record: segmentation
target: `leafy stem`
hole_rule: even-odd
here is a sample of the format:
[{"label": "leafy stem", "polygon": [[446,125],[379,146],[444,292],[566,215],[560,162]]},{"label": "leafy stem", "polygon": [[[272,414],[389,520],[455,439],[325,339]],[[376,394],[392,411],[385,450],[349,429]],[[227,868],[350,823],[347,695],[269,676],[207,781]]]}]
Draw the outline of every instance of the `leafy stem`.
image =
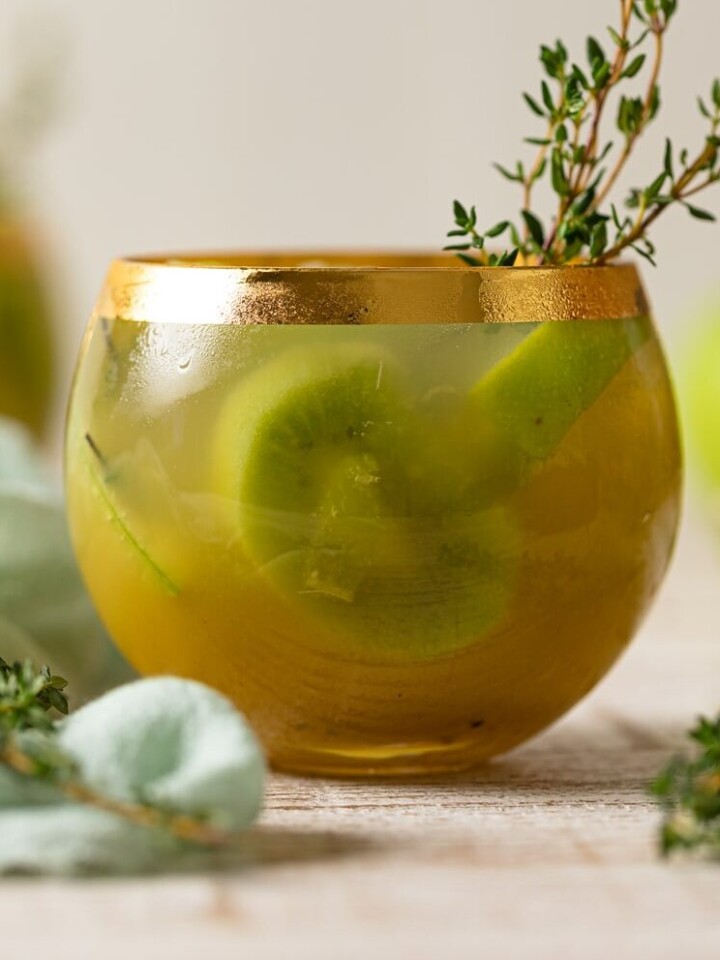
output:
[{"label": "leafy stem", "polygon": [[111,496],[106,483],[108,468],[107,460],[91,435],[86,432],[85,441],[95,460],[103,472],[103,477],[99,475],[94,462],[90,462],[88,467],[92,481],[112,520],[135,552],[152,572],[168,594],[174,597],[180,593],[179,587],[164,571],[148,552],[128,526]]},{"label": "leafy stem", "polygon": [[[507,219],[482,232],[478,229],[476,206],[468,210],[457,200],[454,204],[455,227],[447,234],[455,239],[450,247],[469,265],[509,266],[516,263],[561,265],[578,261],[604,265],[630,248],[654,263],[655,248],[648,236],[649,229],[668,207],[684,206],[693,217],[707,221],[716,219],[711,213],[693,206],[687,200],[720,180],[718,129],[720,125],[720,79],[712,85],[710,106],[699,98],[700,113],[711,127],[694,161],[688,161],[688,150],[677,151],[668,139],[661,173],[648,186],[632,188],[622,203],[611,199],[639,139],[661,110],[660,81],[666,34],[677,12],[679,0],[621,0],[619,28],[607,27],[615,49],[611,56],[593,35],[586,39],[586,66],[571,61],[567,49],[560,39],[552,46],[541,46],[540,59],[545,75],[540,86],[540,95],[522,94],[530,111],[545,122],[544,136],[525,138],[538,149],[529,168],[520,160],[512,168],[494,164],[503,177],[522,186],[522,203],[519,225]],[[533,204],[534,188],[545,177],[556,197],[556,212],[547,226]],[[602,130],[613,95],[617,95],[616,127],[621,139],[617,148],[612,140],[603,141]],[[507,235],[513,247],[502,252],[488,253],[486,241]],[[625,92],[628,84],[648,68],[643,95]]]},{"label": "leafy stem", "polygon": [[[547,163],[548,149],[555,132],[555,123],[552,119],[548,124],[547,132],[543,142],[540,143],[537,155],[533,164],[524,180],[523,188],[524,186],[523,209],[529,210],[532,206],[532,195],[535,182],[541,178],[545,171]],[[529,228],[526,227],[524,236],[526,242],[530,235]]]},{"label": "leafy stem", "polygon": [[[579,165],[574,187],[575,196],[586,189],[593,171],[592,159],[597,155],[597,146],[603,112],[608,95],[621,79],[631,45],[628,36],[633,14],[633,0],[621,0],[621,23],[619,33],[614,37],[616,49],[611,68],[603,70],[607,77],[607,82],[599,84],[597,90],[593,89],[591,93],[593,107],[591,127],[583,158]],[[595,49],[591,52],[591,41],[588,37],[588,57],[607,63],[601,50]],[[604,79],[599,67],[596,72],[599,79]]]},{"label": "leafy stem", "polygon": [[[689,198],[720,179],[720,170],[716,170],[718,158],[718,140],[714,136],[709,139],[701,153],[685,170],[678,180],[672,183],[671,189],[665,194],[657,192],[653,189],[644,191],[639,195],[637,215],[629,230],[620,231],[615,244],[597,259],[597,264],[603,264],[618,256],[627,248],[637,249],[637,244],[646,237],[648,229],[672,203],[680,203],[686,206],[691,215],[700,220],[715,220],[714,216],[687,203]],[[667,179],[673,179],[670,171],[664,171],[660,180],[656,180],[655,184],[664,185]],[[696,184],[697,175],[706,170],[710,171],[705,179]],[[648,242],[645,238],[646,247]]]},{"label": "leafy stem", "polygon": [[678,851],[694,852],[711,856],[720,856],[720,715],[714,720],[700,718],[688,736],[694,747],[693,753],[674,757],[651,785],[651,790],[661,805],[664,815],[661,831],[661,850],[665,856]]},{"label": "leafy stem", "polygon": [[42,730],[50,730],[54,727],[51,715],[52,711],[61,714],[68,714],[68,701],[64,691],[68,683],[61,677],[52,675],[47,666],[37,671],[30,662],[9,664],[0,656],[0,747],[10,734],[32,728]]},{"label": "leafy stem", "polygon": [[630,158],[633,149],[637,140],[646,127],[655,117],[659,100],[659,87],[658,82],[662,64],[664,44],[664,35],[670,20],[663,21],[658,14],[653,14],[651,30],[655,39],[655,49],[654,60],[650,78],[637,122],[631,126],[626,136],[623,149],[614,166],[604,180],[602,189],[597,196],[595,202],[596,208],[603,204],[611,192]]},{"label": "leafy stem", "polygon": [[68,681],[52,674],[46,666],[39,670],[29,661],[8,663],[0,657],[0,764],[18,776],[45,782],[67,799],[111,813],[140,826],[166,830],[177,838],[212,847],[226,846],[234,836],[216,829],[202,819],[170,811],[147,804],[128,803],[103,794],[84,783],[76,765],[56,741],[56,717],[68,714],[69,706],[65,691]]},{"label": "leafy stem", "polygon": [[69,800],[113,814],[138,826],[163,829],[177,838],[212,847],[226,846],[230,837],[202,820],[168,811],[145,804],[138,804],[121,801],[103,794],[87,786],[77,775],[70,761],[55,751],[54,763],[50,765],[46,754],[40,757],[26,752],[11,739],[4,744],[0,744],[0,762],[20,776],[30,778],[39,778],[50,783],[63,796]]}]

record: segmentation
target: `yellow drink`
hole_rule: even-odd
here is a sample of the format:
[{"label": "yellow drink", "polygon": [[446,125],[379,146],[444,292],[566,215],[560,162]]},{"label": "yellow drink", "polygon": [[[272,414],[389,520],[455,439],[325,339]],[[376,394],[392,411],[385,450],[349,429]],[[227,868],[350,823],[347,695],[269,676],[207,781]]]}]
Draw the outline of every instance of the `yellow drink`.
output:
[{"label": "yellow drink", "polygon": [[675,415],[664,362],[649,318],[558,323],[266,326],[95,320],[88,331],[71,407],[67,445],[69,514],[80,565],[105,623],[125,654],[143,672],[180,674],[206,681],[232,697],[247,715],[277,766],[317,773],[410,772],[465,768],[508,749],[549,724],[591,689],[625,648],[665,572],[677,524],[680,471]]}]

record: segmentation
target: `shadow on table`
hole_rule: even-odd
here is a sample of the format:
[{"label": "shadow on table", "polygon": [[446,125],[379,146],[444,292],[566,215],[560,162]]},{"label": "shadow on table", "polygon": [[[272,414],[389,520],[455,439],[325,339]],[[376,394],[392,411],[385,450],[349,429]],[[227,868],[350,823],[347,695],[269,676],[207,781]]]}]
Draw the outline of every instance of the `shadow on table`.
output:
[{"label": "shadow on table", "polygon": [[[159,858],[155,866],[146,866],[136,871],[120,868],[107,870],[88,868],[55,875],[70,884],[120,882],[142,877],[149,881],[200,875],[218,877],[251,875],[254,870],[296,865],[338,862],[346,858],[369,854],[381,849],[381,845],[372,839],[346,830],[336,831],[259,824],[240,835],[230,846],[216,849],[186,847],[185,851],[169,859]],[[4,873],[0,882],[9,880],[34,884],[42,873],[35,870],[18,870]]]},{"label": "shadow on table", "polygon": [[260,823],[243,835],[232,847],[200,854],[195,858],[191,857],[181,864],[167,870],[162,870],[162,875],[174,874],[212,873],[218,876],[248,873],[260,869],[337,862],[347,858],[370,854],[378,848],[378,844],[369,837],[346,831],[336,831],[268,825]]},{"label": "shadow on table", "polygon": [[263,867],[282,865],[306,864],[341,860],[348,857],[372,852],[377,844],[368,837],[343,831],[318,830],[267,825],[261,823],[246,834],[238,844],[236,849],[229,852],[227,866],[231,869],[238,867]]}]

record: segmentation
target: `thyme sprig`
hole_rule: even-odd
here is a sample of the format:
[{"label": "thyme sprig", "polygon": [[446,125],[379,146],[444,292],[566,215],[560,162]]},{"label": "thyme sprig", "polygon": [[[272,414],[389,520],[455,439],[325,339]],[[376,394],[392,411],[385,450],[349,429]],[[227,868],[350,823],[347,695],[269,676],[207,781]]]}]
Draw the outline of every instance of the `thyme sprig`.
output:
[{"label": "thyme sprig", "polygon": [[[111,476],[107,459],[90,433],[85,433],[84,438],[88,448],[92,455],[92,460],[88,465],[90,476],[98,495],[103,503],[110,519],[116,526],[137,555],[157,579],[170,596],[177,596],[181,591],[176,584],[153,558],[124,520],[122,513],[112,495],[109,482]],[[95,468],[97,463],[102,473]]]},{"label": "thyme sprig", "polygon": [[55,736],[58,718],[69,713],[69,704],[65,691],[68,681],[52,674],[48,667],[36,668],[30,660],[10,664],[0,657],[0,765],[22,777],[47,783],[67,799],[111,813],[140,826],[166,830],[177,838],[210,847],[225,847],[234,839],[233,835],[218,830],[201,819],[147,804],[125,802],[103,794],[84,783],[76,763],[61,747]]},{"label": "thyme sprig", "polygon": [[52,711],[65,716],[69,711],[68,699],[64,692],[68,682],[61,677],[52,675],[48,667],[44,667],[38,672],[30,661],[8,663],[0,656],[0,749],[14,733],[28,729],[51,731],[54,725]]},{"label": "thyme sprig", "polygon": [[674,757],[652,785],[652,791],[665,811],[660,840],[662,852],[666,855],[680,851],[688,851],[720,858],[720,714],[714,721],[702,717],[688,735],[695,748],[692,755]]},{"label": "thyme sprig", "polygon": [[[499,174],[522,189],[520,221],[503,220],[481,233],[476,208],[454,201],[454,227],[447,233],[455,242],[446,246],[469,265],[511,266],[516,263],[560,265],[579,260],[596,264],[608,263],[630,248],[654,264],[655,248],[647,232],[668,207],[681,205],[697,220],[716,220],[713,214],[692,204],[689,199],[720,180],[720,79],[713,82],[709,101],[698,98],[699,111],[709,127],[699,150],[693,155],[685,148],[677,150],[668,138],[659,172],[647,186],[632,188],[621,204],[612,200],[613,192],[632,155],[638,140],[656,118],[661,110],[660,76],[667,32],[677,12],[679,0],[620,0],[619,28],[608,27],[612,53],[591,35],[586,42],[586,66],[571,61],[563,41],[541,46],[540,59],[545,74],[538,96],[522,93],[527,107],[546,124],[542,136],[524,140],[538,149],[530,164],[518,161],[512,169],[495,163]],[[536,185],[547,180],[557,200],[557,209],[548,227],[532,204]],[[603,141],[602,129],[612,101],[616,100],[616,140]],[[507,234],[511,246],[503,252],[490,253],[487,242]],[[639,94],[629,84],[644,73],[648,76]]]}]

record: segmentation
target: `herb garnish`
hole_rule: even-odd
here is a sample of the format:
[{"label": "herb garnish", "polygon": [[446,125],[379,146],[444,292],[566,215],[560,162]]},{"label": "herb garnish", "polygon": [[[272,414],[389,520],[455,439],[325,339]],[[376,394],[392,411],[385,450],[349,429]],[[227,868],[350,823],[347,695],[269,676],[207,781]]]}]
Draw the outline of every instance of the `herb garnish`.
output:
[{"label": "herb garnish", "polygon": [[661,848],[665,856],[677,851],[691,851],[720,858],[720,715],[713,721],[702,717],[688,735],[696,747],[692,756],[675,756],[652,785],[652,791],[662,805],[665,814],[661,832]]},{"label": "herb garnish", "polygon": [[0,656],[0,750],[4,747],[7,741],[14,733],[28,729],[51,731],[54,724],[51,711],[66,715],[69,709],[68,700],[64,692],[68,682],[60,677],[52,675],[46,666],[38,672],[29,661],[8,664]]},{"label": "herb garnish", "polygon": [[28,660],[9,664],[0,657],[0,765],[25,778],[44,781],[66,798],[116,815],[140,826],[164,829],[176,837],[206,846],[225,846],[232,836],[195,817],[176,813],[148,804],[128,803],[102,794],[83,783],[81,771],[56,740],[58,715],[67,715],[69,708],[65,690],[68,681],[52,674],[46,666],[39,670]]},{"label": "herb garnish", "polygon": [[180,593],[180,589],[151,556],[128,526],[111,496],[108,486],[109,473],[107,460],[94,439],[89,433],[85,433],[84,439],[95,460],[100,466],[103,472],[103,477],[99,476],[93,461],[89,465],[90,475],[97,491],[107,510],[112,521],[118,528],[124,537],[133,549],[155,576],[169,595],[174,597]]},{"label": "herb garnish", "polygon": [[[715,215],[689,202],[695,195],[720,180],[720,78],[713,82],[709,101],[698,98],[699,111],[710,127],[699,150],[693,157],[686,148],[677,150],[668,138],[658,175],[645,187],[631,189],[620,208],[610,198],[639,138],[656,118],[661,108],[660,77],[666,33],[677,12],[679,0],[621,0],[620,28],[607,27],[613,49],[611,54],[591,35],[586,41],[587,68],[570,61],[567,48],[559,39],[554,46],[541,46],[540,59],[547,78],[541,81],[539,98],[523,93],[528,108],[547,125],[542,135],[524,140],[539,149],[529,166],[519,160],[513,169],[494,164],[504,178],[520,185],[523,195],[520,225],[505,219],[481,233],[477,228],[477,207],[465,208],[457,199],[454,203],[455,226],[447,235],[460,241],[446,246],[469,265],[511,266],[515,263],[561,265],[578,260],[599,265],[609,262],[630,248],[654,264],[655,248],[647,235],[650,227],[668,207],[681,205],[697,220],[713,221]],[[548,228],[533,207],[533,188],[545,178],[557,197],[557,210]],[[616,124],[620,142],[603,141],[601,127],[612,100],[616,99]],[[513,247],[500,253],[488,253],[486,242],[507,234]],[[626,92],[629,83],[644,72],[649,77],[641,94]]]}]

